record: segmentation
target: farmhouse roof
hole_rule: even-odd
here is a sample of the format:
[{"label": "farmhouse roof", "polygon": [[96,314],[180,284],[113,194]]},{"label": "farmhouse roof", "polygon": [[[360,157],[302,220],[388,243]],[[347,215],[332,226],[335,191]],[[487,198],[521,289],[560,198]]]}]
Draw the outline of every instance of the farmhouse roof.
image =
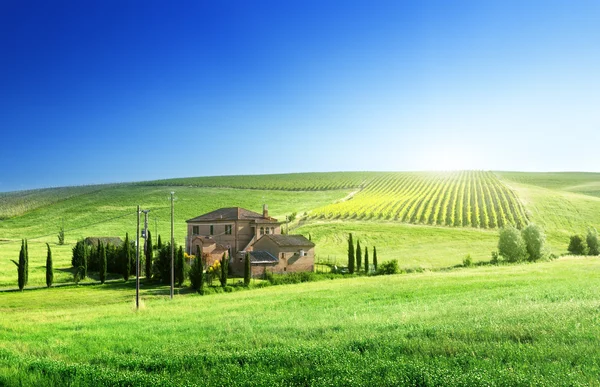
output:
[{"label": "farmhouse roof", "polygon": [[313,247],[316,245],[302,235],[288,235],[272,234],[268,234],[270,235],[265,235],[261,238],[268,238],[274,242],[277,245],[281,247]]},{"label": "farmhouse roof", "polygon": [[250,257],[251,264],[269,264],[273,263],[275,264],[279,262],[278,258],[274,256],[270,253],[266,251],[250,251],[252,252],[248,252]]},{"label": "farmhouse roof", "polygon": [[216,243],[215,239],[209,236],[197,236],[193,238],[193,242],[194,241],[199,239],[202,243],[204,245],[209,245],[216,244]]},{"label": "farmhouse roof", "polygon": [[213,221],[228,220],[252,220],[260,222],[277,222],[277,219],[270,217],[263,217],[263,215],[240,207],[230,207],[226,208],[221,208],[186,221],[187,223],[194,222]]}]

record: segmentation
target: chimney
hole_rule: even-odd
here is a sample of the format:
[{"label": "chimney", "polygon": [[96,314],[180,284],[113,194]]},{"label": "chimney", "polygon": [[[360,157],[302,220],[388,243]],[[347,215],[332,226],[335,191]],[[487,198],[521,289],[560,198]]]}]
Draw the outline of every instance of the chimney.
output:
[{"label": "chimney", "polygon": [[263,204],[263,218],[267,218],[269,217],[268,214],[268,208],[267,204]]}]

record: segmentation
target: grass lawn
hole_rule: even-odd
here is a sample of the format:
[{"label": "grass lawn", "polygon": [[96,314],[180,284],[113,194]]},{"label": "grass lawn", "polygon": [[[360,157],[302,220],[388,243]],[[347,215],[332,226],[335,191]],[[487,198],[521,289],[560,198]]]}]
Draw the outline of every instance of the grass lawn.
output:
[{"label": "grass lawn", "polygon": [[406,385],[421,386],[446,385],[461,386],[600,385],[600,293],[600,259],[564,258],[555,261],[514,266],[486,267],[394,276],[353,278],[275,287],[207,296],[179,295],[172,302],[166,296],[166,288],[144,288],[143,309],[134,312],[132,284],[63,288],[0,294],[0,385],[202,385]]}]

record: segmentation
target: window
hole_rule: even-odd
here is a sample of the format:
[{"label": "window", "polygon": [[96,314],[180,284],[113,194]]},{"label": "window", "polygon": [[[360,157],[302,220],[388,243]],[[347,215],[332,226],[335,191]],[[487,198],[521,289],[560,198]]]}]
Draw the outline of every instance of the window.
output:
[{"label": "window", "polygon": [[230,225],[225,225],[225,234],[230,235],[232,234],[232,226]]},{"label": "window", "polygon": [[275,234],[274,229],[275,228],[271,227],[271,234]]},{"label": "window", "polygon": [[260,235],[264,235],[265,231],[264,232],[264,227],[261,227],[260,230]]},{"label": "window", "polygon": [[266,233],[267,235],[271,232],[270,231],[269,227],[266,227]]},{"label": "window", "polygon": [[199,233],[199,226],[193,226],[193,229],[192,234],[194,235],[198,235]]},{"label": "window", "polygon": [[214,233],[214,226],[212,225],[210,225],[210,230],[209,235],[213,235]]},{"label": "window", "polygon": [[285,257],[285,253],[282,252],[281,255],[281,259],[284,259]]}]

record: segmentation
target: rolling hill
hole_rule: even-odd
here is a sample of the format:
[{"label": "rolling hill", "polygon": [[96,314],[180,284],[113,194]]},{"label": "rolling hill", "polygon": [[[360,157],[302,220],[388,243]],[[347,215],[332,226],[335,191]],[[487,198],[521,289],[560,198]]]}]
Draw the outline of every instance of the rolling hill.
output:
[{"label": "rolling hill", "polygon": [[[185,220],[220,207],[239,206],[258,211],[267,202],[271,215],[284,221],[286,215],[296,215],[289,232],[310,235],[317,245],[317,260],[345,263],[347,233],[352,232],[366,247],[376,246],[381,259],[397,259],[403,268],[438,268],[460,264],[465,255],[471,254],[475,261],[489,260],[491,252],[496,249],[498,227],[510,224],[521,228],[530,221],[541,225],[547,234],[550,249],[557,254],[565,254],[569,234],[584,233],[589,226],[600,227],[600,199],[597,189],[600,184],[600,173],[532,173],[463,171],[458,172],[344,172],[186,178],[122,184],[44,189],[0,194],[0,288],[14,284],[16,275],[11,259],[17,258],[21,238],[28,238],[31,258],[30,284],[43,284],[43,267],[47,241],[52,245],[57,267],[67,269],[70,265],[70,248],[77,239],[88,236],[115,236],[134,235],[136,222],[135,207],[139,204],[145,209],[150,209],[149,227],[153,235],[169,236],[170,222],[169,191],[175,191],[175,234],[177,243],[184,243]],[[56,234],[63,225],[65,229],[67,246],[56,246]],[[57,274],[59,282],[71,276],[66,270]]]}]

